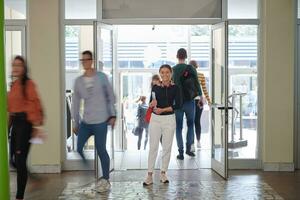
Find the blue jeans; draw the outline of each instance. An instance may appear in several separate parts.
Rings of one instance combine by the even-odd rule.
[[[193,144],[194,138],[194,128],[195,108],[195,103],[193,99],[192,101],[184,102],[182,108],[175,111],[176,119],[176,135],[177,143],[179,154],[183,154],[184,150],[183,140],[182,136],[183,122],[183,117],[185,113],[187,121],[187,126],[188,130],[187,131],[186,146],[186,150],[188,153],[191,149],[191,145]]]
[[[107,131],[107,122],[105,122],[98,124],[87,124],[82,122],[79,127],[78,135],[77,150],[81,156],[85,163],[86,159],[83,152],[83,148],[88,139],[93,135],[95,136],[95,141],[97,152],[100,158],[102,170],[103,172],[103,178],[107,180],[109,179],[110,159],[106,149]]]

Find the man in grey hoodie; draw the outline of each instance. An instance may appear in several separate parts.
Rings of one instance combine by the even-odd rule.
[[[83,51],[81,60],[84,70],[84,74],[80,76],[75,80],[72,108],[72,117],[74,121],[73,132],[78,135],[77,150],[86,163],[86,160],[83,151],[83,147],[91,135],[95,136],[96,149],[101,161],[101,165],[103,173],[103,177],[100,182],[100,186],[98,190],[101,192],[107,192],[110,188],[109,177],[110,159],[106,149],[107,131],[108,125],[114,127],[116,119],[115,100],[113,89],[107,77],[104,73],[96,71],[93,67],[93,55],[91,51]],[[80,103],[82,99],[84,103],[84,110],[82,118],[80,116]]]

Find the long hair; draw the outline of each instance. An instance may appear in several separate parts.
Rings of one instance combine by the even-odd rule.
[[[23,96],[26,97],[26,84],[28,80],[30,80],[28,73],[28,70],[27,63],[24,57],[23,57],[19,55],[18,55],[14,57],[13,62],[17,60],[21,61],[23,66],[23,74],[20,80],[21,81]],[[12,75],[11,77],[13,78]]]

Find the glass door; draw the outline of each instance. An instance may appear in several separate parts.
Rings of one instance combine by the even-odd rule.
[[[108,77],[110,81],[114,88],[114,80],[113,76],[114,72],[114,64],[113,59],[114,61],[113,50],[113,27],[110,25],[104,24],[99,22],[95,22],[94,25],[94,36],[95,40],[94,51],[96,56],[95,61],[95,65],[97,70],[105,73]],[[110,171],[114,170],[114,131],[109,125],[108,129],[107,140],[107,150],[110,157]],[[101,165],[97,164],[100,162],[99,158],[98,158],[95,163],[96,167],[96,177],[98,178],[102,176],[102,172]],[[96,154],[96,148],[95,150],[95,156]]]
[[[212,41],[211,61],[212,65],[211,71],[212,93],[212,118],[211,122],[212,138],[212,150],[211,161],[212,169],[225,179],[227,179],[228,175],[228,110],[230,109],[228,106],[228,40],[228,26],[227,22],[223,22],[212,26],[212,35],[211,33]]]

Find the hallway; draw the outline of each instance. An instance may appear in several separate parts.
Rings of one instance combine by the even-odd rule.
[[[202,169],[200,170],[170,170],[168,174],[170,178],[170,185],[164,185],[159,182],[158,170],[154,178],[154,185],[149,187],[143,187],[141,184],[145,175],[146,171],[140,170],[114,171],[111,175],[112,188],[110,193],[106,194],[100,194],[96,192],[93,172],[65,172],[61,174],[49,174],[33,175],[34,179],[31,178],[28,185],[26,198],[32,200],[38,200],[69,199],[73,200],[86,199],[181,199],[223,199],[238,200],[243,199],[247,200],[254,199],[299,199],[300,195],[299,189],[300,187],[300,172],[290,173],[285,173],[253,171],[231,171],[228,183],[222,179],[210,169]],[[15,174],[11,172],[11,188],[15,189]],[[14,196],[14,191],[11,191],[11,196]]]

